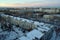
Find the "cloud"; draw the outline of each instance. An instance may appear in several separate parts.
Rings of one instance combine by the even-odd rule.
[[[43,6],[43,4],[37,3],[32,3],[34,4],[30,3],[29,4],[23,3],[25,4],[18,3],[12,4],[0,3],[0,8],[1,6],[10,7],[19,7],[30,6],[39,6],[37,5]]]
[[[55,0],[37,0],[33,1],[35,0],[31,1],[33,0],[26,1],[28,0],[24,1],[26,0],[19,1],[21,0],[17,1],[19,0],[11,0],[10,2],[6,1],[5,1],[1,3],[1,0],[0,3],[0,7],[23,7],[36,6],[59,6],[60,4],[60,2],[59,4],[60,0],[59,2],[57,0],[53,1]],[[14,1],[14,2],[13,3],[13,1]]]
[[[29,4],[23,4],[18,3],[14,4],[0,4],[0,7],[24,7],[35,6],[53,6],[57,5],[58,6],[60,4],[46,4],[40,3],[42,4],[38,3],[35,3],[31,4],[33,3]]]

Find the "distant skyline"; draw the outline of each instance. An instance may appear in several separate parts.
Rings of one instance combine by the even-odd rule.
[[[43,7],[41,6],[50,7],[60,7],[60,0],[0,0],[0,7],[31,7],[36,6],[36,7],[40,6]]]

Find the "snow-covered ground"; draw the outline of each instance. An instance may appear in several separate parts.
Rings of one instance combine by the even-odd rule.
[[[60,40],[60,36],[58,35],[57,39],[56,36],[55,30],[52,37],[50,40]]]
[[[0,28],[0,40],[15,40],[18,39],[23,36],[24,34],[21,28],[18,27],[18,28],[16,26],[13,26],[14,31],[2,31],[2,29]],[[31,38],[35,36],[40,37],[41,35],[39,34],[41,32],[37,31],[36,32],[32,30],[32,31],[29,32],[29,34],[31,33],[32,35],[30,35],[26,37],[28,39],[30,36],[32,36]],[[50,40],[55,40],[56,34],[55,34],[55,31],[53,32],[53,35],[52,38]],[[57,37],[57,40],[60,40],[60,36]],[[38,34],[38,35],[35,35],[35,34]],[[41,30],[41,29],[40,29]],[[43,29],[42,29],[43,30]],[[32,33],[31,32],[32,32]],[[42,34],[42,33],[41,33]],[[33,35],[33,36],[32,35]]]

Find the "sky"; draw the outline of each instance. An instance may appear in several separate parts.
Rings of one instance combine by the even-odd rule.
[[[0,0],[0,7],[26,7],[37,6],[35,7],[40,6],[48,6],[46,7],[50,6],[55,7],[55,6],[60,7],[60,0]]]

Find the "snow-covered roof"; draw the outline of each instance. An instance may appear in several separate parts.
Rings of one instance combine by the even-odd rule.
[[[36,25],[40,25],[40,23],[36,21],[33,23]]]
[[[17,34],[15,32],[11,31],[9,35],[10,36],[6,36],[8,37],[4,40],[12,40],[16,38],[17,36]],[[8,33],[8,32],[7,31],[7,33]]]
[[[48,30],[41,28],[38,27],[37,29],[40,31],[45,32],[43,31],[48,32]]]
[[[22,21],[26,21],[26,19],[22,18],[21,17]]]
[[[49,30],[51,29],[47,26],[43,25],[42,29],[43,28],[44,28],[48,30]]]
[[[24,36],[22,36],[22,37],[17,40],[30,40],[30,39]]]
[[[14,17],[15,20],[17,17]]]
[[[27,33],[27,37],[31,39],[35,39],[35,37],[39,39],[44,35],[43,33],[35,29],[31,31],[32,32]]]
[[[42,22],[40,22],[40,25],[44,25],[44,23]]]
[[[30,20],[25,20],[29,23],[32,23],[34,21]]]
[[[13,18],[13,16],[9,16],[12,18]]]
[[[19,16],[18,18],[17,16],[17,20],[20,20]]]

